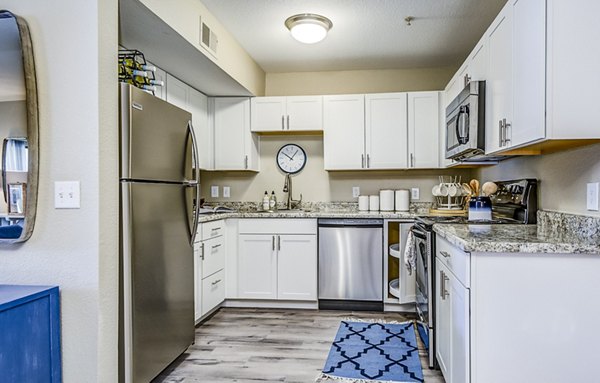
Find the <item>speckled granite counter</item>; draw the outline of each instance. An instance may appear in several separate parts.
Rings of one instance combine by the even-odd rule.
[[[600,254],[600,236],[580,237],[572,231],[557,229],[540,225],[476,225],[454,224],[436,224],[433,229],[437,234],[464,251],[473,252],[497,252],[546,253],[553,253],[570,254],[577,253]]]
[[[202,215],[199,221],[201,223],[227,218],[368,218],[391,219],[404,219],[411,220],[424,213],[410,212],[369,212],[347,211],[325,210],[321,211],[306,211],[284,212],[271,212],[243,211],[237,212]]]

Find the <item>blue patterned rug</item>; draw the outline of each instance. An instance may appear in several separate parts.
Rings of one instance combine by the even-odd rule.
[[[317,382],[335,381],[364,383],[371,382],[424,382],[422,369],[418,354],[418,349],[413,322],[407,322],[395,324],[387,323],[371,323],[347,321],[342,321],[330,350],[322,375],[318,378]]]

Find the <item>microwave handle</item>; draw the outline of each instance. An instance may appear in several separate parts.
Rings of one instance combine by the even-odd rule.
[[[458,140],[459,143],[464,144],[467,142],[462,142],[461,136],[460,133],[460,125],[459,127],[460,122],[460,118],[461,114],[466,113],[466,108],[462,107],[460,107],[457,115],[455,124],[456,136]]]

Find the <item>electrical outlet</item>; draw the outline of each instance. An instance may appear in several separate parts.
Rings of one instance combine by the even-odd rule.
[[[214,198],[218,198],[219,196],[219,186],[211,186],[211,197]]]
[[[594,183],[588,183],[587,186],[587,210],[594,211],[598,211],[599,209],[599,195],[600,183],[596,182]]]
[[[223,189],[223,197],[226,198],[230,198],[230,187],[228,186],[224,186]]]
[[[355,198],[359,197],[360,193],[360,187],[357,186],[353,186],[352,189],[352,194],[353,198]]]
[[[411,200],[419,200],[420,198],[420,189],[418,188],[411,188]]]
[[[55,209],[80,209],[80,181],[56,181],[55,184]]]

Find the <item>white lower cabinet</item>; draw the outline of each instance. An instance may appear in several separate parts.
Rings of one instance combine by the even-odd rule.
[[[197,233],[197,241],[194,245],[194,268],[195,294],[195,321],[199,320],[225,300],[225,274],[226,252],[225,220],[220,220],[200,224]]]
[[[249,219],[240,221],[238,243],[238,298],[253,299],[289,300],[312,301],[317,300],[317,259],[316,220],[292,219]]]

